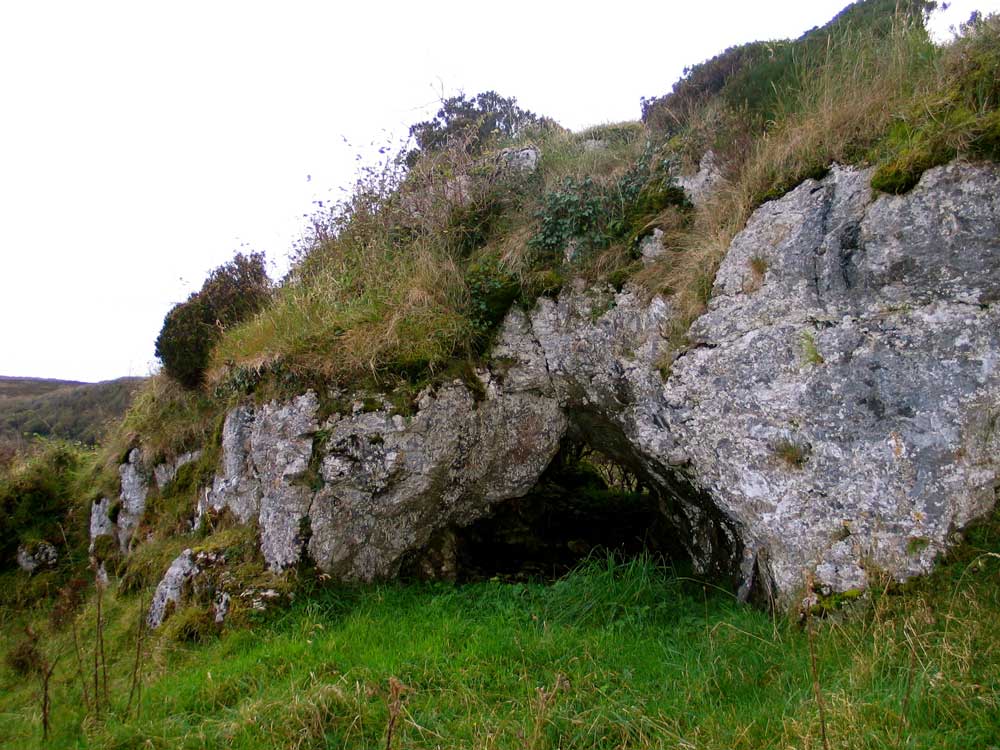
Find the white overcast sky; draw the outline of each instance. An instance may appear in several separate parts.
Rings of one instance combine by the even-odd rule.
[[[241,249],[265,251],[279,274],[314,200],[328,199],[353,181],[358,150],[405,134],[407,125],[434,113],[438,96],[492,89],[573,129],[604,122],[638,119],[640,97],[666,93],[685,68],[739,42],[794,37],[832,17],[847,0],[785,0],[582,3],[509,0],[498,3],[452,2],[193,2],[1,0],[0,5],[0,374],[88,380],[147,374],[154,367],[153,344],[167,309],[200,287],[206,273]],[[948,16],[935,20],[939,29],[967,18],[972,7],[997,10],[1000,0],[954,2]]]

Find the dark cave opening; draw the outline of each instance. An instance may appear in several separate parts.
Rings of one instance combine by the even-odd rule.
[[[567,442],[528,495],[497,504],[490,516],[454,531],[454,578],[462,583],[497,578],[504,580],[552,580],[563,576],[589,557],[613,554],[623,559],[645,554],[688,568],[690,559],[662,508],[659,496],[637,474],[615,460],[581,442]]]

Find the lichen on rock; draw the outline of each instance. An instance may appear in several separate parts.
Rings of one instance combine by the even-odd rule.
[[[129,452],[126,462],[119,467],[119,473],[121,485],[120,506],[116,521],[119,544],[123,552],[127,551],[133,535],[144,513],[148,491],[148,481],[141,448],[134,448]]]
[[[403,417],[385,399],[320,418],[317,394],[231,410],[224,421],[220,471],[203,495],[201,511],[229,509],[243,523],[257,521],[264,560],[276,572],[309,559],[332,578],[367,581],[391,577],[423,550],[426,570],[454,576],[452,531],[488,516],[498,504],[527,495],[566,440],[586,443],[632,473],[654,494],[668,526],[701,573],[721,579],[745,598],[792,607],[808,583],[822,597],[865,588],[877,572],[900,579],[926,572],[959,529],[992,507],[997,480],[1000,328],[995,302],[1000,296],[1000,168],[958,163],[928,171],[911,194],[874,197],[868,171],[837,167],[757,210],[734,241],[715,279],[713,300],[689,331],[690,348],[672,352],[668,334],[673,316],[669,301],[627,284],[621,291],[570,283],[555,300],[543,296],[531,310],[511,309],[476,377],[476,389],[459,379],[429,386],[418,396],[416,412]],[[135,518],[141,474],[135,451],[122,468],[123,511]],[[660,368],[667,354],[675,355],[666,382]]]

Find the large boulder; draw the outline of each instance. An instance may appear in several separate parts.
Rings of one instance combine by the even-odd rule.
[[[710,309],[691,328],[693,347],[674,363],[664,394],[670,406],[664,413],[672,437],[683,450],[694,477],[736,527],[774,593],[786,601],[812,578],[819,593],[864,588],[875,574],[903,578],[928,571],[958,529],[993,506],[1000,444],[995,424],[1000,408],[1000,314],[994,304],[1000,293],[1000,170],[997,166],[952,165],[929,171],[909,195],[873,197],[868,171],[836,168],[822,181],[809,180],[788,195],[759,209],[734,241],[718,273]]]
[[[421,399],[419,412],[408,420],[383,409],[360,417],[333,420],[329,426],[329,437],[321,467],[322,488],[316,493],[311,512],[310,555],[322,569],[347,579],[370,580],[392,576],[405,555],[425,547],[437,533],[449,527],[466,525],[488,513],[492,504],[527,494],[557,451],[565,429],[565,418],[554,399],[519,390],[509,391],[500,380],[484,372],[485,397],[480,401],[460,382],[448,384]]]

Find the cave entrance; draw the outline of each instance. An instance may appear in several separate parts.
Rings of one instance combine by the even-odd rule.
[[[622,462],[581,442],[568,442],[564,445],[531,492],[523,497],[499,503],[491,515],[463,528],[454,530],[455,574],[458,581],[478,581],[497,577],[507,580],[550,580],[563,576],[589,557],[614,554],[625,559],[646,553],[686,568],[690,559],[663,511],[659,494],[634,471]]]

